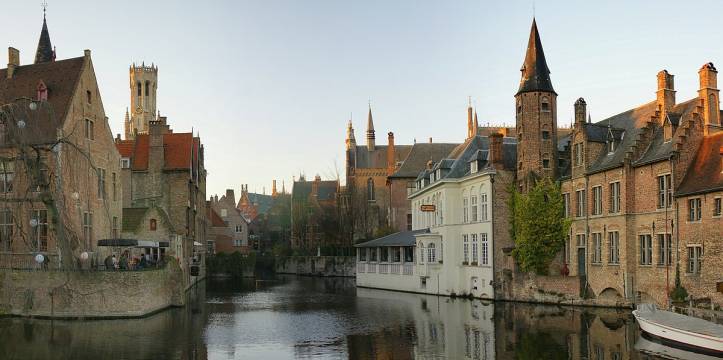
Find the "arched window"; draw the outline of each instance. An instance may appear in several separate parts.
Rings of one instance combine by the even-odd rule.
[[[137,95],[138,97],[142,96],[142,86],[140,81],[138,81],[136,86],[137,88]]]
[[[150,223],[149,226],[151,231],[156,231],[157,227],[157,220],[155,219],[150,219]]]
[[[372,178],[369,178],[367,181],[367,195],[368,201],[374,201],[375,199],[375,194],[374,183]]]
[[[42,80],[38,82],[36,90],[37,90],[37,100],[40,101],[47,101],[48,91],[46,86]]]
[[[430,243],[428,246],[427,251],[427,260],[429,263],[433,263],[436,262],[436,250],[435,245],[434,243]]]

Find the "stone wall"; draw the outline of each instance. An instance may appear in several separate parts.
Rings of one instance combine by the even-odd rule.
[[[280,257],[276,259],[276,273],[287,274],[307,275],[314,276],[331,276],[356,277],[356,270],[355,266],[356,256],[299,256],[297,257]]]
[[[0,270],[0,315],[67,318],[95,318],[140,317],[173,306],[182,306],[185,302],[181,269],[173,262],[163,269],[142,271],[44,271]]]

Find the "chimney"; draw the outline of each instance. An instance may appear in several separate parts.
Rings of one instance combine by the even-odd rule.
[[[318,195],[319,185],[321,181],[321,179],[320,175],[317,174],[315,177],[313,182],[312,183],[312,195],[316,197]]]
[[[719,91],[717,87],[717,70],[711,62],[710,62],[703,65],[699,71],[700,87],[698,91],[700,100],[703,106],[704,130],[704,135],[709,135],[712,126],[717,126],[721,125],[719,100]]]
[[[668,112],[672,109],[675,103],[674,76],[668,73],[667,70],[662,70],[657,75],[657,101],[658,109],[660,112],[660,124],[662,125]]]
[[[163,169],[165,161],[165,150],[163,137],[164,131],[162,127],[150,121],[149,134],[149,155],[148,164],[150,171],[160,171]],[[138,136],[135,137],[137,140]]]
[[[576,127],[579,123],[582,127],[586,121],[586,104],[585,99],[581,97],[575,102],[574,106],[575,116],[575,123]]]
[[[430,159],[427,163],[426,168],[428,169],[426,170],[431,170],[433,166],[433,161]]]
[[[471,98],[470,100],[470,104],[468,105],[467,112],[467,139],[468,139],[474,136],[475,132],[473,128],[474,127],[473,116],[473,109],[471,105]]]
[[[489,166],[493,166],[496,168],[503,163],[503,155],[502,151],[503,143],[503,134],[497,132],[489,135],[489,141],[488,164]]]
[[[429,137],[429,143],[432,144],[433,142],[433,138],[431,137]]]
[[[396,169],[395,158],[395,151],[394,136],[393,132],[389,132],[388,135],[387,159],[387,171],[388,175],[392,175]]]
[[[7,74],[7,78],[10,79],[13,77],[15,70],[19,65],[19,50],[16,49],[12,47],[8,47],[8,59]]]

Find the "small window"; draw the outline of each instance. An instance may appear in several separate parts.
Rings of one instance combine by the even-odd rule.
[[[615,152],[616,146],[614,139],[609,139],[607,142],[607,151],[609,154]]]
[[[470,172],[473,173],[473,174],[478,172],[478,166],[477,161],[472,161],[470,165]]]
[[[138,97],[142,96],[142,88],[141,83],[139,80],[137,83],[137,95]]]
[[[156,231],[157,229],[157,220],[155,219],[150,219],[150,223],[149,225],[150,231]]]
[[[543,168],[546,169],[550,169],[550,160],[548,159],[543,159]]]
[[[549,100],[547,97],[543,97],[542,99],[541,106],[541,111],[545,112],[549,112],[550,110],[550,105]]]
[[[120,165],[122,169],[126,169],[130,168],[130,159],[128,158],[121,158],[120,163]]]
[[[85,138],[87,139],[94,140],[94,124],[93,120],[85,119]]]
[[[90,90],[87,90],[86,93],[86,99],[88,104],[91,104],[92,102],[92,94]]]
[[[226,217],[228,215],[227,213],[227,209],[221,209],[221,215],[222,217]]]
[[[720,198],[715,198],[714,201],[714,207],[713,216],[715,217],[719,217],[721,216],[722,208],[722,199]]]
[[[545,140],[549,140],[550,138],[550,132],[546,130],[543,130],[542,133],[542,139]]]
[[[149,96],[150,91],[149,90],[150,86],[150,82],[148,81],[146,81],[145,84],[145,96]]]
[[[688,216],[688,220],[692,222],[693,221],[700,221],[702,217],[702,207],[701,200],[700,198],[696,198],[694,199],[689,199],[688,204],[689,215]]]

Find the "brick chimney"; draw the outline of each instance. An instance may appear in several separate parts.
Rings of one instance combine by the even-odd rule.
[[[662,70],[657,75],[657,101],[658,109],[660,112],[660,124],[662,125],[668,112],[672,109],[675,104],[674,75],[668,73],[667,70]]]
[[[19,65],[19,50],[16,49],[12,47],[8,47],[8,59],[7,72],[6,74],[8,79],[11,79],[13,77],[15,70]]]
[[[496,168],[500,168],[503,162],[503,134],[497,132],[489,135],[488,165]]]
[[[720,126],[721,122],[719,110],[720,108],[719,90],[717,87],[717,70],[711,62],[710,62],[703,65],[699,71],[700,87],[698,91],[700,100],[703,107],[704,129],[704,134],[708,135],[711,129],[711,125],[716,126]]]
[[[236,204],[235,199],[234,189],[227,189],[225,194],[226,198],[227,201],[231,201],[229,202],[234,205]]]
[[[159,171],[163,169],[164,165],[164,143],[163,136],[165,133],[163,126],[159,126],[158,122],[151,121],[149,124],[149,171]]]
[[[321,181],[321,179],[320,175],[317,174],[315,177],[313,182],[312,183],[312,194],[314,197],[318,196],[319,185]]]
[[[585,99],[581,97],[575,102],[574,106],[575,116],[575,126],[582,125],[586,122],[586,104]]]
[[[392,175],[396,169],[395,158],[395,151],[394,136],[393,132],[389,132],[388,135],[387,159],[387,171],[388,175]]]
[[[272,192],[271,196],[273,197],[277,197],[278,196],[276,184],[276,180],[272,180]]]

